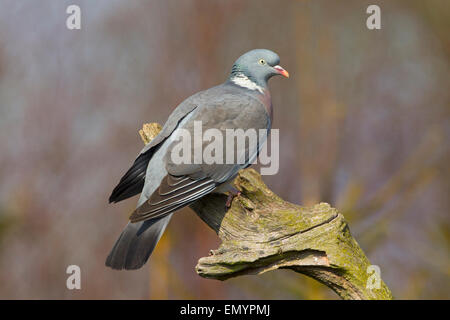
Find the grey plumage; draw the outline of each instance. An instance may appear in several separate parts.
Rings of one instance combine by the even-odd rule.
[[[247,167],[256,157],[264,141],[260,141],[256,146],[246,144],[243,150],[234,150],[246,159],[243,163],[221,164],[187,164],[176,164],[169,155],[177,142],[176,129],[181,128],[193,133],[195,120],[200,122],[204,131],[210,128],[219,129],[225,137],[225,129],[270,129],[272,110],[270,94],[267,88],[267,80],[272,76],[278,74],[288,75],[286,71],[278,66],[279,59],[276,54],[268,50],[258,49],[249,52],[240,57],[233,66],[230,78],[223,84],[198,93],[183,101],[173,112],[157,137],[144,147],[138,157],[113,191],[109,200],[111,202],[118,202],[141,192],[136,210],[132,214],[128,223],[113,248],[106,261],[106,265],[114,269],[136,269],[141,267],[147,260],[163,233],[174,211],[188,205],[232,180],[240,169]]]
[[[138,269],[143,266],[149,257],[163,233],[172,215],[170,214],[160,219],[155,219],[143,221],[136,223],[129,222],[121,234],[107,258],[106,265],[111,267],[114,269],[127,269],[129,270]]]

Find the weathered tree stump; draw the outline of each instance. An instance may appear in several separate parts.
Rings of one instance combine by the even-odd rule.
[[[369,284],[374,275],[367,270],[371,264],[351,234],[347,223],[342,215],[327,203],[322,203],[309,207],[304,207],[285,201],[268,189],[257,172],[251,168],[240,171],[234,182],[235,187],[241,191],[241,195],[233,200],[232,207],[226,210],[225,203],[227,198],[225,194],[211,194],[202,198],[190,206],[203,221],[217,233],[222,242],[218,250],[211,250],[211,255],[200,259],[196,268],[197,273],[202,277],[222,280],[248,274],[261,274],[268,271],[284,268],[306,275],[324,284],[333,290],[343,299],[392,299],[391,292],[382,280],[379,281],[379,289]],[[140,132],[142,138],[146,144],[153,139],[162,128],[158,123],[145,124]]]

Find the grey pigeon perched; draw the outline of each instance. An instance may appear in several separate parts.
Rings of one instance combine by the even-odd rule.
[[[109,198],[109,202],[118,202],[141,193],[136,209],[132,214],[128,223],[107,258],[106,265],[114,269],[138,269],[145,264],[163,233],[173,213],[177,210],[188,205],[209,193],[220,190],[235,178],[239,170],[249,166],[256,158],[261,148],[262,141],[254,146],[244,145],[245,150],[235,150],[246,155],[243,163],[175,163],[170,155],[178,138],[175,133],[181,128],[193,133],[195,122],[201,124],[203,130],[216,129],[223,132],[227,129],[258,129],[270,130],[272,119],[272,109],[271,98],[267,83],[268,79],[276,75],[289,76],[288,72],[279,66],[279,56],[270,50],[262,49],[255,49],[239,57],[232,67],[230,76],[225,83],[197,93],[183,101],[172,113],[158,135],[144,147],[131,167],[121,179]]]

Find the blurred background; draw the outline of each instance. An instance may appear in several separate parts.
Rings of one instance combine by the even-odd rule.
[[[164,122],[176,105],[193,93],[223,82],[236,58],[252,48],[268,48],[280,54],[282,64],[291,74],[290,80],[275,78],[270,83],[274,107],[274,128],[280,128],[280,170],[278,175],[262,177],[272,190],[285,199],[305,206],[324,201],[339,209],[349,222],[351,232],[372,262],[380,267],[382,277],[398,299],[450,299],[450,171],[450,76],[450,2],[446,0],[362,1],[260,1],[118,1],[0,0],[0,298],[5,299],[150,299],[283,299],[338,299],[337,295],[326,287],[304,276],[286,270],[222,281],[201,279],[194,271],[197,260],[220,244],[216,235],[187,207],[175,215],[147,265],[137,272],[117,272],[103,266],[105,259],[135,206],[136,197],[111,206],[106,202],[111,191],[143,146],[138,131],[145,122]],[[68,30],[66,9],[71,3],[81,6],[82,30]],[[66,268],[73,264],[81,266],[82,290],[68,290]],[[372,3],[381,7],[381,30],[366,29],[367,8]]]

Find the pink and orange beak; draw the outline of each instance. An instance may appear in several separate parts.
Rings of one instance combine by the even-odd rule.
[[[285,69],[278,65],[277,65],[273,67],[279,74],[287,78],[289,78],[289,73]]]

